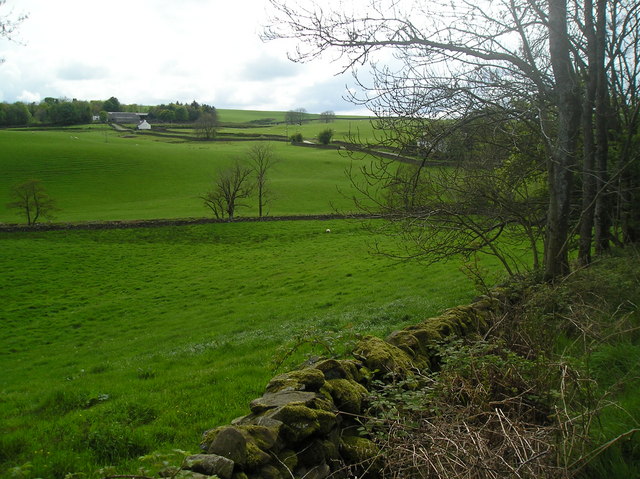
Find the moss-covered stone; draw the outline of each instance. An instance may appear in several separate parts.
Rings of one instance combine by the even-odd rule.
[[[362,409],[362,402],[369,392],[362,385],[351,379],[332,379],[327,381],[327,386],[333,399],[334,405],[341,411],[353,414],[360,414]]]
[[[207,436],[206,441],[210,441],[206,451],[210,454],[215,454],[229,459],[237,464],[244,465],[246,461],[247,452],[245,435],[236,426],[226,426],[213,431]]]
[[[391,344],[388,343],[379,338],[372,336],[367,336],[357,343],[353,355],[362,360],[369,369],[373,371],[379,371],[382,375],[389,372],[402,375],[408,375],[415,366],[410,356],[404,351]]]
[[[317,394],[313,392],[289,390],[283,390],[273,393],[266,393],[261,397],[254,400],[250,403],[250,408],[252,412],[258,414],[269,409],[273,409],[284,406],[288,404],[300,404],[308,406],[312,404],[313,400],[317,398]]]
[[[299,461],[297,453],[295,451],[288,449],[280,451],[277,455],[278,459],[288,470],[293,471],[298,465]]]
[[[338,423],[338,419],[335,413],[323,410],[316,410],[316,415],[319,425],[319,433],[323,435],[328,434],[331,430],[335,428]]]
[[[386,339],[386,341],[404,351],[412,358],[417,367],[421,369],[426,369],[430,367],[430,350],[429,346],[434,339],[439,339],[440,335],[437,331],[424,330],[419,328],[405,328],[405,329],[393,332]]]
[[[272,459],[270,455],[258,447],[256,443],[251,441],[247,441],[246,446],[246,459],[243,465],[247,470],[256,470],[270,463]]]
[[[290,444],[295,444],[317,433],[326,434],[338,423],[335,414],[322,410],[315,410],[302,405],[287,405],[269,413],[273,419],[280,420],[283,424],[282,431],[286,442]]]
[[[358,436],[346,436],[341,439],[340,446],[340,453],[347,464],[354,465],[368,465],[379,459],[380,451],[378,447],[370,440],[366,438]]]
[[[279,434],[281,423],[276,427],[268,427],[257,425],[246,425],[243,429],[246,433],[257,446],[263,450],[268,451],[277,448],[279,441]]]
[[[325,377],[321,370],[309,367],[306,368],[282,374],[275,377],[269,382],[265,390],[268,394],[286,390],[293,391],[317,391],[324,385]]]
[[[213,454],[200,454],[187,457],[184,461],[183,468],[191,471],[209,476],[213,476],[215,475],[222,479],[230,479],[232,475],[234,467],[234,462],[227,458]]]
[[[273,465],[267,465],[260,469],[258,478],[259,477],[262,479],[282,479],[282,475],[279,469]]]
[[[282,446],[280,439],[280,430],[282,426],[278,421],[279,426],[274,428],[252,425],[228,426],[220,428],[209,434],[207,450],[208,454],[219,455],[232,461],[244,469],[255,470],[268,463],[272,460],[268,451],[278,451]]]
[[[248,479],[248,478],[247,474],[241,471],[237,471],[232,475],[232,479]]]
[[[363,379],[360,369],[361,365],[357,362],[353,360],[349,360],[345,359],[341,360],[331,359],[327,359],[317,363],[314,367],[322,371],[326,380],[335,379],[349,379],[361,382]]]

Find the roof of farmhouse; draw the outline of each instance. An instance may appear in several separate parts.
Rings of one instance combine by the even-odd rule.
[[[112,121],[121,122],[138,122],[142,119],[146,118],[148,115],[148,113],[124,112],[107,112],[108,120]]]

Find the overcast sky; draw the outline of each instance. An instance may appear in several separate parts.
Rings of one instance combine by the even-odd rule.
[[[0,102],[38,102],[46,97],[103,100],[115,95],[121,102],[151,105],[175,101],[188,102],[194,100],[221,108],[269,110],[286,110],[302,107],[311,113],[333,110],[337,113],[346,113],[357,109],[342,99],[346,86],[352,84],[351,74],[335,76],[340,66],[321,62],[301,65],[289,61],[285,52],[293,46],[282,41],[263,43],[258,36],[266,21],[267,0],[8,0],[0,9],[0,17],[12,11],[14,15],[25,13],[30,16],[20,27],[16,38],[20,43],[0,39],[0,55],[5,61],[0,67]]]

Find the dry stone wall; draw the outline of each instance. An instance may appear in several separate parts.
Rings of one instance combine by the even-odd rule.
[[[324,359],[304,368],[276,376],[268,384],[263,395],[251,402],[249,414],[223,426],[205,432],[201,446],[203,453],[189,457],[178,477],[198,479],[214,476],[224,479],[281,479],[290,478],[323,479],[329,476],[338,478],[355,477],[378,477],[380,469],[380,452],[374,442],[360,435],[358,417],[366,405],[370,380],[388,377],[403,378],[434,367],[438,360],[434,352],[435,343],[451,336],[458,337],[487,330],[492,314],[501,310],[506,300],[505,292],[497,291],[491,296],[485,296],[468,305],[451,308],[441,315],[392,333],[384,340],[370,335],[359,341],[350,359]]]

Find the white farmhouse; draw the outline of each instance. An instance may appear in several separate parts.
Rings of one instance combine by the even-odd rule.
[[[137,128],[140,130],[147,130],[151,129],[151,125],[148,123],[146,119],[144,119],[138,124]]]

